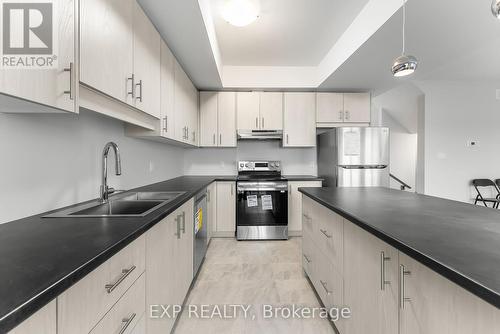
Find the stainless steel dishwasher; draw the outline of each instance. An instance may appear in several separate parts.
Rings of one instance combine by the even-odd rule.
[[[194,268],[194,276],[196,276],[205,256],[207,249],[207,221],[208,217],[207,206],[207,191],[208,190],[204,189],[195,196],[194,201],[194,262],[193,260]]]

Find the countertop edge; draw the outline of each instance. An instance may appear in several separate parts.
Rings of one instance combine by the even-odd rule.
[[[188,201],[204,188],[208,187],[211,183],[225,181],[236,181],[236,177],[229,176],[225,177],[219,176],[215,177],[205,176],[198,176],[207,178],[207,182],[202,182],[199,187],[194,190],[188,191],[180,197],[165,207],[164,211],[151,217],[151,221],[146,223],[129,235],[106,249],[70,273],[60,279],[11,311],[1,316],[0,321],[0,331],[9,331],[13,329],[52,301],[91,272],[145,233],[151,228]],[[154,185],[162,182],[158,182],[149,185],[143,186],[128,190],[129,191]],[[176,178],[192,177],[187,175],[173,178],[165,181],[175,180]]]
[[[444,277],[492,305],[500,309],[500,295],[494,291],[438,261],[435,260],[424,253],[407,245],[403,242],[380,230],[373,227],[347,212],[336,207],[330,203],[323,200],[307,192],[307,188],[299,188],[299,191],[308,197],[331,210],[392,246]]]

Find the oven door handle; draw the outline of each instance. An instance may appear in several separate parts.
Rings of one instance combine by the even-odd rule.
[[[238,193],[243,193],[247,191],[263,191],[276,192],[280,192],[284,193],[289,191],[285,188],[281,189],[271,188],[240,188],[239,190],[238,188]]]

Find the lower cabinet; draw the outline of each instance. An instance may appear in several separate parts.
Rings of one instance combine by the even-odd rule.
[[[294,236],[298,235],[302,235],[302,193],[298,192],[298,188],[303,187],[322,187],[322,181],[288,181],[288,225],[289,235]]]
[[[146,235],[146,295],[147,315],[146,326],[148,334],[163,333],[169,333],[174,325],[176,318],[172,317],[161,317],[161,306],[182,305],[193,278],[193,235],[194,231],[193,220],[193,198],[153,227]],[[158,309],[158,316],[149,316],[154,314]]]
[[[88,333],[102,321],[112,321],[103,319],[115,307],[122,304],[118,300],[125,298],[124,295],[140,289],[141,280],[137,279],[142,276],[145,270],[145,236],[141,236],[133,242],[67,290],[57,298],[57,313],[58,333],[69,333],[73,334],[82,333]],[[108,326],[122,327],[122,319],[129,319],[132,314],[123,306],[124,312],[120,314],[118,323],[106,324],[104,328]],[[140,312],[138,307],[134,306],[136,316],[130,322],[136,322],[144,314],[145,306]]]
[[[208,212],[207,223],[207,243],[209,243],[211,238],[214,233],[214,229],[217,218],[217,183],[213,181],[207,188],[207,208]]]
[[[325,307],[349,307],[351,311],[351,318],[338,320],[335,324],[340,333],[353,334],[457,334],[476,333],[487,334],[500,333],[500,310],[462,288],[379,239],[370,233],[309,198],[304,196],[303,201],[303,267]]]
[[[236,185],[234,181],[224,181],[222,182],[217,182],[216,191],[217,195],[216,202],[217,200],[216,209],[216,220],[214,228],[214,236],[223,237],[234,237],[236,229]]]
[[[9,334],[31,334],[35,333],[44,334],[57,334],[57,317],[56,312],[57,309],[56,300],[54,300],[34,314],[22,323],[9,332]]]

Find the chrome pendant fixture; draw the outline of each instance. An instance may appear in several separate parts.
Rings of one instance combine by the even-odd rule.
[[[391,70],[394,77],[401,77],[413,74],[417,68],[418,64],[417,58],[411,55],[405,55],[405,38],[406,16],[406,0],[403,0],[403,14],[402,37],[402,54],[394,60]]]
[[[500,0],[493,0],[492,2],[491,9],[493,14],[496,18],[500,19]]]

